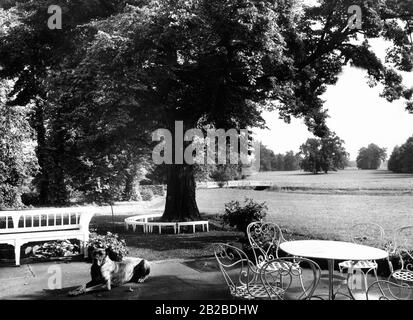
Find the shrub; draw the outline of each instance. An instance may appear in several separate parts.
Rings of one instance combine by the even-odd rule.
[[[113,234],[109,232],[105,235],[100,235],[95,232],[90,233],[90,238],[87,245],[90,258],[94,250],[102,248],[107,250],[110,259],[116,261],[122,261],[123,257],[125,257],[128,253],[125,240],[119,238],[117,234]]]
[[[238,166],[236,165],[217,165],[217,167],[212,170],[209,175],[212,180],[218,182],[224,182],[228,181],[233,180],[240,177],[240,171]]]
[[[39,194],[36,192],[26,192],[28,193],[23,193],[21,197],[22,203],[26,206],[38,206],[40,205],[39,198]]]
[[[219,187],[219,188],[223,188],[227,183],[223,181],[218,181],[217,183]]]
[[[141,197],[143,201],[151,201],[153,199],[154,195],[152,189],[148,188],[141,188],[140,193]]]
[[[143,201],[142,198],[142,196],[140,192],[139,188],[135,188],[132,193],[130,199],[127,200],[134,201],[139,201],[137,202]]]
[[[225,212],[223,216],[223,221],[224,223],[236,228],[236,229],[245,233],[246,236],[246,229],[248,225],[252,222],[261,220],[265,218],[268,209],[265,202],[261,203],[256,202],[252,199],[246,198],[243,206],[237,201],[232,201],[226,204],[225,205]]]
[[[162,185],[144,185],[146,186],[141,186],[141,189],[148,189],[152,191],[153,195],[160,196],[164,196],[165,194],[164,186]]]

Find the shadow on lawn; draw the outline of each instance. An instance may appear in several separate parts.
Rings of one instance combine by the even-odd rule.
[[[146,255],[150,255],[150,260],[154,260],[170,258],[188,258],[214,255],[210,244],[220,242],[228,243],[231,242],[238,242],[239,238],[244,235],[240,232],[223,230],[216,221],[211,221],[210,226],[210,232],[203,232],[199,231],[192,233],[192,228],[182,228],[182,233],[178,234],[174,234],[172,228],[163,230],[161,235],[156,233],[144,234],[139,226],[135,232],[131,230],[125,230],[124,222],[125,216],[116,216],[112,218],[111,216],[96,216],[92,219],[91,226],[92,229],[97,229],[98,234],[104,234],[109,231],[118,234],[120,238],[125,239],[127,245],[131,255],[141,256],[143,253],[148,260]],[[163,253],[158,256],[156,252]],[[165,253],[170,250],[170,253]]]

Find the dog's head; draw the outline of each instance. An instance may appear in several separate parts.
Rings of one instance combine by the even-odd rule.
[[[94,263],[98,266],[102,266],[105,262],[107,257],[107,250],[102,248],[98,248],[93,251],[93,259]]]

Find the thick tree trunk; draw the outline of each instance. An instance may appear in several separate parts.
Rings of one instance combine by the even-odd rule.
[[[185,221],[200,220],[200,215],[196,201],[196,187],[193,166],[184,164],[180,165],[172,164],[174,165],[168,165],[167,184],[167,193],[165,209],[162,220],[167,221]]]
[[[56,117],[53,122],[52,129],[53,134],[50,139],[50,147],[49,151],[50,161],[48,170],[49,176],[49,189],[48,191],[49,203],[53,205],[66,205],[69,200],[69,196],[66,185],[65,172],[66,163],[65,138],[66,131],[64,128],[64,124],[60,112],[57,112]]]
[[[124,170],[126,171],[125,175],[126,175],[125,185],[123,193],[123,200],[126,201],[134,201],[138,199],[137,190],[136,191],[137,177],[138,170],[137,166],[132,166],[134,167],[129,168],[129,170]]]
[[[48,203],[49,178],[47,170],[47,158],[48,156],[46,142],[46,132],[44,124],[44,112],[42,104],[40,102],[36,102],[35,111],[33,115],[32,125],[36,132],[37,140],[37,144],[36,153],[38,160],[40,171],[36,178],[37,185],[39,194],[39,202],[43,205]]]
[[[123,200],[125,201],[129,201],[134,200],[134,193],[133,191],[135,183],[135,176],[131,174],[127,174],[126,176],[125,187],[123,193]]]

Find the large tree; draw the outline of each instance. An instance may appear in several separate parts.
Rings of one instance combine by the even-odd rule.
[[[342,69],[348,63],[367,70],[371,86],[380,83],[384,85],[383,96],[390,101],[401,98],[407,99],[407,109],[413,111],[411,100],[413,91],[402,85],[402,78],[395,69],[410,71],[412,67],[410,28],[413,8],[403,0],[359,1],[340,0],[332,1],[319,1],[318,5],[304,7],[297,1],[212,0],[172,1],[163,0],[118,2],[102,15],[97,8],[92,17],[80,12],[84,20],[76,20],[75,6],[87,2],[90,7],[99,2],[76,1],[62,21],[68,18],[71,24],[60,33],[33,28],[30,21],[35,21],[40,26],[46,26],[45,4],[52,2],[43,0],[41,7],[32,2],[34,13],[0,45],[0,53],[7,53],[14,46],[12,57],[0,55],[1,77],[25,78],[29,69],[30,86],[21,86],[16,88],[40,88],[39,92],[45,92],[43,85],[47,83],[47,107],[55,121],[53,132],[62,134],[50,140],[53,148],[60,143],[62,151],[68,149],[69,162],[57,157],[65,175],[72,181],[76,171],[70,168],[75,164],[87,167],[97,150],[99,158],[105,163],[109,155],[132,150],[134,160],[147,149],[145,143],[152,130],[163,127],[173,131],[175,121],[183,120],[185,128],[227,128],[264,127],[261,110],[278,110],[281,117],[287,121],[292,117],[303,117],[310,130],[320,137],[328,133],[325,121],[327,114],[320,96],[325,92],[328,85],[335,84]],[[195,198],[194,168],[189,164],[168,165],[168,191],[164,219],[171,220],[193,219],[199,216]],[[389,66],[378,59],[369,45],[368,39],[382,37],[392,41],[395,47],[389,54]],[[363,26],[361,30],[348,27],[348,7],[353,4],[360,5],[363,13]],[[57,63],[41,64],[50,60],[41,55],[45,50],[60,58]],[[28,45],[23,47],[19,30],[30,39],[38,37],[44,42],[27,41]],[[50,39],[55,39],[58,45],[50,46]],[[102,143],[95,149],[96,139]],[[62,36],[70,30],[71,37]],[[58,130],[60,124],[64,124],[64,130]]]
[[[8,106],[33,105],[29,114],[31,126],[36,132],[37,145],[36,152],[40,169],[35,181],[39,191],[40,203],[45,204],[64,204],[67,200],[67,183],[66,163],[70,162],[69,153],[65,152],[67,133],[64,126],[61,112],[57,111],[52,101],[48,95],[47,80],[54,70],[59,70],[61,62],[67,60],[77,49],[76,44],[79,38],[84,36],[78,26],[95,18],[105,18],[114,13],[118,4],[123,1],[97,0],[86,0],[64,1],[42,0],[33,1],[23,0],[8,0],[1,4],[3,15],[13,17],[1,25],[0,32],[0,78],[14,80],[13,90],[9,91]],[[59,5],[65,13],[62,30],[49,30],[48,25],[48,9],[49,5]]]
[[[329,133],[328,135],[320,139],[314,138],[309,139],[300,147],[300,151],[302,158],[300,165],[304,171],[316,174],[320,172],[328,173],[328,171],[336,171],[340,169],[344,169],[347,165],[348,159],[348,155],[343,145],[345,142],[333,133]]]
[[[401,146],[396,146],[393,151],[390,157],[388,164],[388,169],[394,172],[399,173],[413,173],[413,137],[411,137]]]
[[[386,160],[387,156],[386,148],[381,148],[373,143],[368,145],[368,147],[364,147],[360,149],[356,160],[358,169],[369,170],[375,170],[379,168],[381,164],[381,162]]]
[[[92,42],[85,44],[86,49],[75,69],[71,68],[59,75],[62,85],[66,82],[64,103],[70,111],[80,103],[87,106],[86,110],[95,116],[113,107],[114,96],[122,96],[129,104],[131,114],[140,117],[133,122],[139,131],[145,132],[149,129],[168,128],[174,136],[175,121],[183,121],[184,129],[213,127],[226,129],[233,128],[239,129],[263,125],[259,103],[271,98],[271,90],[275,88],[271,77],[262,77],[266,73],[274,73],[284,64],[290,63],[284,54],[282,30],[293,29],[296,12],[290,5],[276,5],[270,2],[263,2],[256,7],[248,1],[223,1],[187,1],[153,1],[147,6],[136,8],[129,7],[117,16],[91,24],[91,28],[98,31]],[[197,219],[199,214],[195,199],[194,166],[185,164],[169,165],[167,177],[168,191],[164,219],[171,220]],[[83,131],[83,122],[77,121],[73,124],[77,131]],[[100,97],[94,100],[87,97]],[[87,71],[89,77],[83,76]]]

